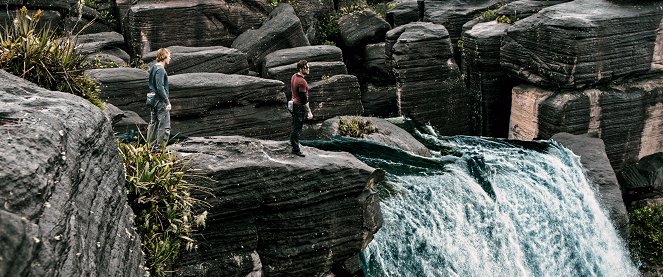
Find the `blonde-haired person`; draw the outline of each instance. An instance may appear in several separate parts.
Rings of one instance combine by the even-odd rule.
[[[171,105],[169,99],[169,94],[168,77],[165,68],[166,65],[170,63],[171,57],[170,51],[166,48],[162,48],[157,51],[156,58],[156,62],[149,70],[148,85],[151,93],[155,93],[155,98],[152,105],[150,105],[151,111],[151,117],[148,129],[147,137],[148,141],[153,147],[157,147],[168,141],[170,134],[170,115]]]

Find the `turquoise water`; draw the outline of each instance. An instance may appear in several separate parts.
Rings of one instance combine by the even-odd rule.
[[[428,135],[421,135],[430,147],[455,156],[438,153],[435,158],[426,159],[395,150],[383,149],[373,144],[340,140],[334,142],[370,165],[385,169],[388,173],[381,191],[381,207],[385,223],[364,251],[361,260],[366,276],[601,276],[638,276],[638,271],[631,261],[622,241],[597,201],[596,194],[584,176],[578,157],[555,142],[514,142],[468,137],[439,138]]]

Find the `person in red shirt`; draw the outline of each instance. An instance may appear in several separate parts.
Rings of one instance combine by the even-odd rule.
[[[291,92],[293,104],[292,115],[293,116],[292,131],[290,136],[290,140],[293,154],[303,157],[306,155],[301,152],[299,141],[305,117],[310,120],[313,116],[308,102],[309,96],[309,88],[307,82],[304,77],[310,73],[310,69],[306,60],[300,60],[297,64],[298,72],[291,77]]]

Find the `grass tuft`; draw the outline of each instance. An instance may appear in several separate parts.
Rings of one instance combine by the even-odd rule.
[[[374,126],[370,120],[365,120],[359,117],[340,117],[338,130],[340,135],[344,136],[348,136],[358,138],[364,137],[364,136],[378,131],[377,127]]]

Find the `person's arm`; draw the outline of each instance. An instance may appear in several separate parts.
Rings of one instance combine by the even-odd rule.
[[[171,105],[167,95],[165,91],[164,78],[166,73],[164,68],[157,68],[157,70],[155,74],[156,92],[165,102],[166,104],[166,110],[170,110]]]
[[[300,98],[304,104],[304,107],[307,114],[307,119],[312,119],[313,117],[310,107],[308,99],[307,89],[306,84],[302,84],[300,88],[301,88],[305,89],[302,91],[300,90],[299,92]]]

